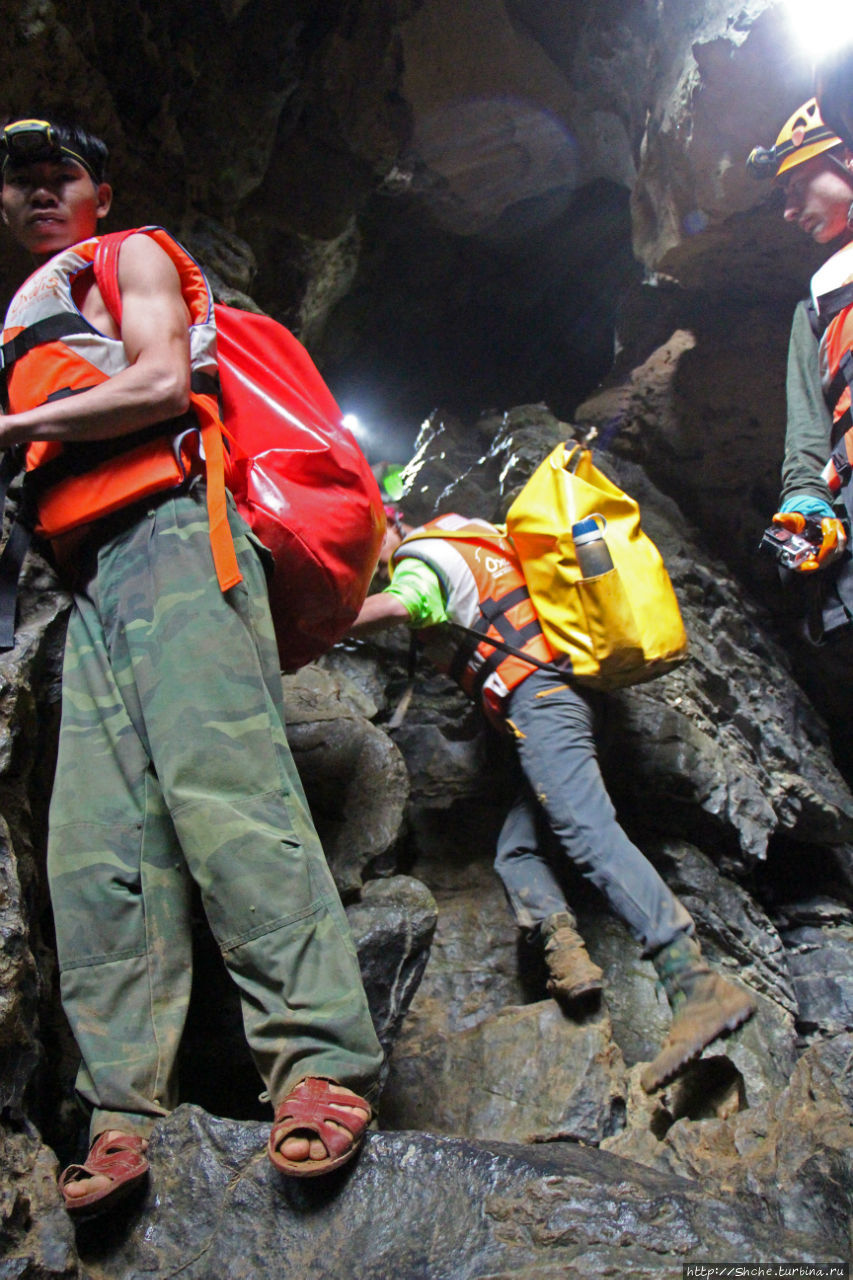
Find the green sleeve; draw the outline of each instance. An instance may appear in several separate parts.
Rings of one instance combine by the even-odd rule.
[[[787,426],[780,503],[795,494],[810,494],[832,504],[833,500],[821,473],[830,456],[832,419],[821,390],[818,357],[818,342],[812,330],[806,304],[801,301],[795,310],[790,337],[786,386],[787,406]]]
[[[403,559],[395,566],[391,583],[385,590],[403,603],[409,614],[409,625],[418,628],[434,626],[447,621],[448,617],[445,606],[444,592],[438,575],[422,561],[409,557]]]

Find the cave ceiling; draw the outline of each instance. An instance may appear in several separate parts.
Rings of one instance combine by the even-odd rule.
[[[701,317],[730,332],[732,314],[766,310],[773,333],[805,286],[816,259],[781,222],[772,194],[746,176],[743,160],[754,142],[770,143],[780,122],[810,90],[809,70],[792,46],[782,4],[683,0],[299,0],[9,0],[0,107],[4,114],[66,115],[83,119],[110,142],[117,193],[111,226],[163,222],[194,248],[223,291],[242,292],[301,334],[343,404],[375,424],[374,449],[405,452],[422,418],[437,405],[464,416],[540,400],[564,418],[629,360],[645,360],[672,312],[674,288],[688,318]],[[1,276],[6,296],[28,266],[6,242]],[[661,306],[642,298],[658,288]]]

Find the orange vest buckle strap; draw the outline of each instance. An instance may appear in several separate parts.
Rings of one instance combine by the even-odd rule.
[[[812,278],[810,293],[811,305],[817,317],[816,331],[819,341],[818,357],[823,394],[833,418],[833,447],[837,444],[851,424],[851,386],[853,382],[853,358],[851,354],[851,325],[853,321],[853,244],[848,244],[828,259]]]
[[[813,314],[817,316],[817,336],[821,335],[831,321],[845,309],[853,303],[853,284],[848,283],[820,295],[817,300],[817,305],[812,307]]]
[[[187,431],[176,435],[177,424],[158,424],[158,428],[114,441],[97,442],[115,446],[101,450],[88,446],[67,449],[26,473],[25,486],[34,497],[38,512],[35,531],[43,537],[55,538],[93,521],[80,518],[80,511],[96,505],[99,520],[123,508],[169,489],[176,489],[201,468],[194,466],[192,456],[180,442],[186,438]],[[196,436],[199,428],[195,424],[191,429]],[[172,428],[165,435],[162,427]],[[186,421],[195,421],[188,415]]]
[[[466,685],[472,695],[479,695],[487,678],[501,666],[507,653],[541,668],[557,670],[553,663],[545,663],[525,651],[523,647],[541,635],[541,628],[537,618],[532,618],[520,628],[515,627],[508,614],[530,597],[526,587],[520,586],[500,599],[486,599],[480,601],[481,618],[470,628],[463,628],[452,622],[455,629],[464,630],[470,638],[468,642],[461,644],[448,674],[459,683],[464,682],[467,665],[481,644],[494,645],[491,655],[482,661]],[[502,643],[487,633],[495,629]]]

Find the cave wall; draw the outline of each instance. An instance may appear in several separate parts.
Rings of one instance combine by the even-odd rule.
[[[571,419],[596,428],[616,471],[641,488],[654,481],[668,553],[701,644],[692,672],[617,702],[608,779],[627,821],[698,915],[715,960],[741,966],[766,999],[759,1028],[650,1112],[631,1081],[665,1026],[649,974],[621,930],[581,894],[581,915],[596,959],[630,979],[612,983],[604,1013],[577,1028],[558,1018],[524,965],[489,865],[498,812],[488,791],[495,763],[470,715],[446,688],[419,676],[422,706],[392,742],[378,725],[403,685],[403,654],[364,659],[339,649],[326,665],[341,687],[314,673],[289,701],[295,750],[358,935],[386,1045],[399,1044],[387,1093],[388,1125],[430,1127],[486,1142],[532,1137],[603,1145],[654,1168],[629,1194],[681,1196],[690,1177],[760,1195],[727,1238],[765,1242],[790,1227],[814,1250],[836,1184],[849,1185],[849,1100],[837,1093],[839,1042],[853,1022],[844,955],[850,937],[851,707],[843,656],[814,658],[792,640],[788,605],[754,546],[775,504],[784,418],[784,365],[789,317],[821,255],[782,222],[774,193],[746,178],[744,160],[810,92],[809,70],[790,42],[781,3],[684,0],[296,0],[20,0],[10,6],[0,61],[0,115],[79,115],[110,142],[118,194],[111,226],[163,222],[197,253],[221,297],[267,310],[302,335],[344,407],[364,416],[371,459],[409,457],[422,419],[431,414],[410,503],[425,517],[449,502],[483,511],[525,475]],[[25,649],[1,668],[0,881],[4,1168],[0,1242],[35,1262],[25,1274],[82,1274],[39,1132],[65,1152],[78,1134],[69,1101],[73,1055],[58,1007],[42,863],[64,602],[46,566],[32,562]],[[163,1138],[163,1179],[178,1148],[202,1153],[185,1201],[256,1136],[182,1112]],[[210,1056],[208,1086],[188,1099],[241,1120],[254,1117],[253,1081],[237,1053],[226,1079]],[[117,1252],[95,1243],[85,1261],[104,1275],[154,1269],[146,1234],[159,1219],[156,1195]],[[405,1160],[456,1160],[467,1175],[498,1157],[412,1139]],[[687,1258],[718,1238],[699,1225],[643,1243],[652,1258],[680,1249]],[[549,1074],[544,1103],[529,1072],[564,1054],[583,1085],[566,1102],[560,1073]],[[543,1183],[571,1200],[582,1177],[558,1151]],[[596,1180],[618,1168],[594,1159],[577,1203],[594,1224]],[[609,1265],[605,1227],[591,1226],[584,1275]],[[28,265],[4,239],[0,291],[7,296]],[[410,1020],[399,1024],[421,976],[436,919],[432,893],[441,907],[432,957]],[[538,1240],[549,1229],[540,1204],[513,1205]],[[262,1204],[279,1214],[300,1210],[260,1180]],[[847,1199],[831,1225],[831,1247],[840,1254],[847,1237]],[[403,1159],[393,1141],[375,1141],[375,1162]],[[381,1190],[366,1161],[365,1214]],[[472,1060],[486,1073],[479,1089],[464,1093]],[[180,1239],[163,1245],[183,1265]]]
[[[714,539],[724,505],[729,563],[755,579],[754,533],[767,516],[780,455],[785,325],[821,255],[781,221],[772,193],[747,177],[743,161],[754,142],[771,142],[781,121],[810,91],[810,69],[790,38],[783,3],[754,0],[733,10],[724,2],[625,0],[618,4],[517,0],[389,0],[365,7],[354,0],[177,3],[32,0],[14,6],[4,49],[0,111],[79,114],[106,136],[113,150],[117,192],[113,224],[162,221],[199,253],[222,295],[245,294],[303,336],[345,407],[363,417],[372,453],[404,460],[421,420],[436,404],[466,415],[541,399],[569,420],[599,385],[620,385],[678,330],[693,334],[666,434],[634,415],[643,462]],[[0,280],[6,294],[27,265],[7,243]],[[719,457],[737,456],[737,483],[721,478]]]
[[[633,328],[620,307],[626,293],[661,275],[700,295],[746,330],[754,307],[775,318],[802,292],[812,260],[744,172],[743,160],[755,139],[771,140],[779,122],[808,91],[808,70],[791,47],[781,4],[755,0],[729,15],[727,4],[625,0],[617,5],[501,0],[464,4],[443,0],[390,0],[364,7],[354,0],[177,4],[34,1],[15,6],[4,51],[3,112],[71,113],[84,117],[111,142],[118,188],[114,224],[160,220],[188,241],[228,288],[241,290],[304,336],[341,397],[373,423],[377,447],[393,445],[393,430],[410,443],[418,424],[435,403],[467,413],[542,398],[565,417],[608,375],[616,352],[639,354],[649,327]],[[5,252],[1,279],[6,292],[25,266],[19,255]]]

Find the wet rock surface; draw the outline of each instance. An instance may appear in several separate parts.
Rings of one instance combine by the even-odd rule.
[[[445,1276],[468,1280],[489,1276],[578,1275],[659,1275],[664,1258],[676,1258],[679,1263],[759,1248],[763,1260],[844,1256],[827,1237],[814,1238],[781,1226],[751,1194],[723,1201],[689,1180],[572,1144],[520,1147],[401,1132],[368,1134],[356,1167],[321,1184],[283,1180],[263,1155],[266,1127],[217,1120],[193,1108],[182,1108],[159,1127],[151,1147],[152,1179],[146,1197],[119,1226],[81,1229],[77,1242],[86,1272],[109,1280],[145,1274],[249,1279],[263,1273],[343,1275],[372,1280],[394,1276]]]
[[[853,1116],[850,1109],[850,1069],[853,1038],[842,1034],[812,1046],[799,1061],[787,1086],[763,1103],[729,1116],[694,1124],[678,1117],[679,1102],[690,1085],[672,1087],[659,1102],[659,1123],[675,1119],[660,1142],[648,1134],[625,1132],[604,1144],[606,1148],[655,1167],[698,1179],[711,1178],[715,1186],[723,1186],[737,1198],[761,1184],[765,1211],[785,1227],[822,1234],[829,1250],[849,1251],[853,1147]],[[665,1118],[668,1103],[673,1109]]]
[[[5,1120],[0,1125],[0,1259],[0,1272],[4,1277],[35,1277],[39,1279],[74,1280],[81,1275],[74,1229],[57,1193],[56,1178],[59,1170],[55,1156],[42,1142],[34,1128]]]
[[[509,1007],[473,1026],[450,1034],[439,1014],[430,1020],[422,1004],[394,1054],[393,1076],[384,1118],[395,1128],[410,1128],[512,1142],[568,1140],[594,1145],[623,1126],[625,1114],[625,1067],[605,1016],[568,1019],[553,1000]]]
[[[375,704],[344,677],[312,665],[282,679],[288,737],[326,856],[342,894],[346,897],[357,892],[367,871],[373,875],[388,874],[396,865],[394,847],[400,833],[410,784],[403,757],[389,738],[370,722],[377,711]]]
[[[413,997],[419,985],[428,959],[437,919],[437,906],[432,896],[423,884],[411,877],[396,876],[385,880],[375,880],[366,884],[358,902],[348,909],[347,916],[356,943],[362,975],[377,1035],[386,1054],[390,1054]]]
[[[834,923],[818,927],[805,925],[785,931],[784,937],[798,1010],[798,1024],[807,1033],[819,1032],[833,1034],[853,1029],[853,977],[850,972],[850,947],[853,940],[853,921],[849,912],[844,910]]]

